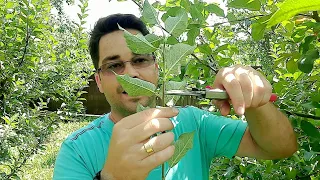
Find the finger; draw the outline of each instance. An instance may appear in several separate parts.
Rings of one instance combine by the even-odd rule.
[[[228,100],[213,100],[213,102],[218,109],[220,110],[221,115],[225,116],[229,114],[230,112],[230,104]]]
[[[213,89],[219,89],[223,90],[225,89],[222,83],[225,76],[233,70],[233,68],[229,67],[224,68],[220,69],[216,76],[216,80],[215,78],[212,88]]]
[[[222,104],[223,106],[224,101],[228,101],[226,100],[212,100],[213,103],[216,107],[217,108],[221,110]]]
[[[244,113],[244,108],[245,110],[244,104],[245,104],[241,87],[240,83],[239,83],[234,74],[230,73],[228,74],[227,74],[222,82],[222,83],[228,94],[231,100],[231,101],[236,113],[239,115],[243,115]]]
[[[141,142],[139,151],[141,152],[140,154],[140,158],[143,159],[150,155],[163,150],[172,144],[174,140],[174,133],[172,132],[166,132],[168,133],[161,134],[155,137],[154,137],[145,143],[142,143]],[[146,148],[149,147],[151,148],[153,152],[152,153],[148,153]]]
[[[264,97],[265,93],[265,87],[262,79],[259,75],[258,73],[252,73],[254,72],[250,73],[249,73],[251,80],[252,78],[253,86],[253,96],[251,104],[251,107],[258,107]]]
[[[134,139],[134,142],[140,142],[159,132],[167,131],[173,129],[173,124],[170,119],[166,118],[155,118],[148,121],[144,122],[137,126],[131,129],[130,129],[128,133],[132,134],[132,139]]]
[[[267,81],[264,77],[262,80],[263,80],[263,83],[266,89],[265,88],[265,93],[263,98],[260,104],[258,105],[261,106],[269,102],[270,100],[270,98],[272,94],[272,87],[268,80]]]
[[[176,116],[179,112],[178,109],[170,107],[166,108],[153,108],[139,112],[124,118],[115,125],[115,126],[122,127],[128,129],[130,129],[146,121],[149,121],[150,119],[159,118],[168,118]]]
[[[229,114],[230,114],[231,107],[229,101],[224,101],[220,109],[220,111],[221,115],[225,116]]]
[[[166,162],[174,153],[175,148],[174,145],[170,145],[161,151],[155,152],[155,153],[151,155],[146,157],[145,159],[141,160],[141,164],[142,168],[149,168],[147,169],[151,170],[160,165]]]
[[[251,106],[251,104],[253,96],[253,84],[251,78],[250,80],[249,71],[250,70],[240,67],[237,70],[236,68],[235,74],[237,78],[240,83],[242,91],[245,104],[245,108],[247,108]]]

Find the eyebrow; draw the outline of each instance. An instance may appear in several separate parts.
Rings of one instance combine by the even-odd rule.
[[[120,59],[120,55],[110,55],[112,56],[107,56],[102,60],[102,64],[107,63],[105,62],[110,61]],[[133,57],[131,58],[134,58],[136,56],[143,55],[141,54],[132,53]]]
[[[108,61],[113,60],[119,59],[121,57],[118,55],[110,55],[112,56],[107,56],[102,60],[102,64],[103,64]]]

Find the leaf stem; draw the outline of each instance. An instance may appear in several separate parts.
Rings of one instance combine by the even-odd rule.
[[[163,44],[162,56],[163,64],[163,72],[162,87],[163,92],[162,95],[162,107],[165,107],[166,103],[165,105],[165,93],[166,87],[165,89],[166,75],[166,70],[165,55],[164,57],[165,53],[166,39],[166,37]],[[165,167],[163,162],[162,166],[162,170],[161,177],[162,175],[161,179],[164,180],[165,180]],[[163,37],[165,37],[164,31],[162,29]]]

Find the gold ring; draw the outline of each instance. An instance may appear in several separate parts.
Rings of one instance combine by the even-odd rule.
[[[154,152],[154,151],[151,145],[147,145],[147,143],[143,145],[144,148],[147,153],[150,154]]]

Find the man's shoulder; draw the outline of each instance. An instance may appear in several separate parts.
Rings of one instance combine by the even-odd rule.
[[[83,140],[97,136],[100,136],[104,133],[108,132],[108,128],[106,127],[108,122],[108,118],[107,115],[104,115],[96,119],[87,125],[77,130],[72,133],[67,137],[66,141],[73,142],[80,140]]]

